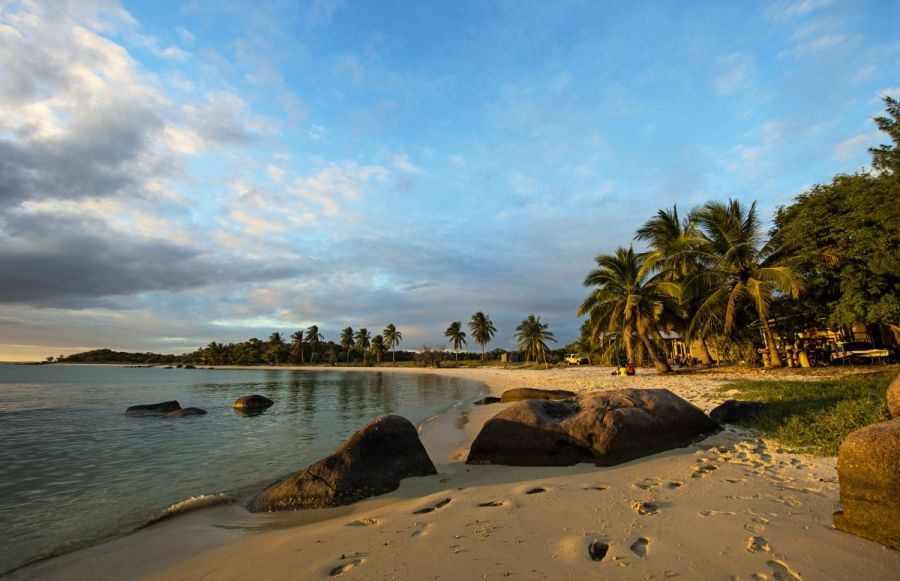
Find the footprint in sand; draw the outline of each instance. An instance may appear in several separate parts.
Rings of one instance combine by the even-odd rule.
[[[659,511],[659,506],[656,502],[650,501],[633,501],[631,507],[637,512],[642,515],[656,515]]]
[[[704,510],[699,512],[698,514],[703,517],[718,516],[732,516],[737,514],[731,511]]]
[[[528,495],[542,493],[546,491],[546,489],[541,487],[537,487],[531,489],[525,492]]]
[[[648,551],[647,550],[650,540],[644,537],[641,537],[631,545],[630,550],[636,555],[641,558],[646,557]]]
[[[672,489],[676,489],[682,486],[684,482],[678,481],[671,481],[666,484],[667,488]]]
[[[773,570],[773,576],[776,581],[801,581],[801,577],[798,573],[791,569],[789,565],[783,561],[779,560],[772,560],[767,563]]]
[[[350,522],[345,526],[373,526],[378,524],[377,520],[373,518],[363,518]]]
[[[588,546],[588,552],[592,561],[602,561],[608,553],[609,548],[609,544],[598,540],[594,540]]]
[[[329,573],[329,577],[334,577],[339,576],[353,568],[360,565],[365,561],[362,559],[356,559],[336,567],[332,569]]]
[[[605,491],[609,489],[609,487],[604,485],[597,485],[599,486],[594,486],[585,488],[584,490],[588,490]]]
[[[648,490],[659,485],[658,481],[654,479],[650,478],[646,478],[642,481],[632,485],[643,490]]]
[[[489,502],[479,503],[478,506],[481,507],[499,507],[504,505],[506,503],[503,501],[487,501]]]
[[[765,529],[767,524],[769,524],[769,520],[761,517],[756,517],[751,520],[751,522],[746,524],[744,527],[746,531],[756,534],[761,534]]]
[[[452,499],[448,498],[437,503],[433,506],[425,507],[417,510],[412,513],[414,515],[430,513],[445,506],[450,503]]]
[[[755,536],[749,538],[747,542],[746,551],[753,553],[760,553],[762,552],[766,553],[770,552],[770,548],[767,539],[759,536]]]

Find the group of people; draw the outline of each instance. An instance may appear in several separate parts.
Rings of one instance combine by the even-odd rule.
[[[613,371],[611,375],[628,376],[634,376],[636,373],[634,365],[632,363],[628,363],[627,366],[620,366]]]

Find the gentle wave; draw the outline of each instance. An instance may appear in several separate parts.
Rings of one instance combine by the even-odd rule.
[[[235,501],[230,497],[224,494],[220,494],[203,495],[195,496],[178,502],[171,505],[164,510],[162,514],[150,520],[143,526],[146,527],[164,520],[190,512],[218,505],[230,504]]]

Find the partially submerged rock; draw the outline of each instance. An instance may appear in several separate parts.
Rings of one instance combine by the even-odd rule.
[[[892,418],[900,417],[900,374],[890,384],[887,391],[887,403]]]
[[[346,505],[368,497],[375,496],[395,490],[404,478],[437,474],[436,470],[419,439],[415,426],[402,416],[388,415],[376,419],[362,427],[333,454],[311,465],[302,471],[269,487],[250,502],[248,509],[255,512],[324,508]]]
[[[187,407],[170,412],[166,414],[166,417],[171,418],[179,418],[189,416],[204,415],[208,412],[200,408],[194,407]]]
[[[503,403],[514,402],[529,400],[564,400],[576,397],[576,393],[565,390],[548,390],[532,388],[516,388],[505,391],[500,398]]]
[[[840,447],[838,458],[838,472],[842,510],[833,514],[834,526],[841,530],[873,540],[896,549],[900,550],[900,417],[888,421],[864,427],[850,434]]]
[[[244,396],[237,399],[233,404],[234,409],[250,411],[258,411],[266,409],[272,406],[275,402],[261,395],[254,394],[252,395]]]
[[[179,402],[175,400],[151,404],[142,404],[131,406],[126,409],[126,415],[164,415],[177,410],[181,409]]]
[[[753,401],[740,401],[732,399],[726,401],[715,408],[709,414],[712,419],[720,424],[733,424],[757,418],[765,407],[765,403]]]
[[[599,466],[615,465],[636,458],[687,445],[722,428],[696,407],[666,389],[620,389],[585,394],[570,401],[529,400],[518,403],[500,412],[487,422],[473,443],[467,460],[468,464],[494,464],[528,466],[566,466],[584,462],[592,462]]]

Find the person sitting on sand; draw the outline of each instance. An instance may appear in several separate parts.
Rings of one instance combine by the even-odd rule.
[[[636,372],[634,365],[631,363],[629,363],[625,371],[625,375],[629,376],[633,376],[637,373]]]

